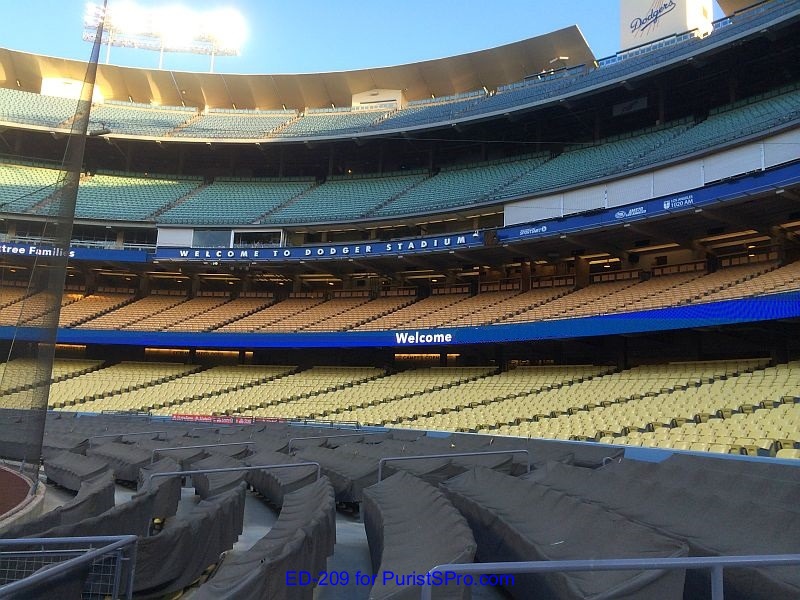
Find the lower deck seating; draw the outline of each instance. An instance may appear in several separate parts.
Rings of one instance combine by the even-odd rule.
[[[375,581],[369,596],[374,599],[419,599],[420,587],[405,579],[412,573],[423,574],[435,566],[443,564],[472,563],[476,552],[476,543],[467,521],[437,488],[407,473],[400,472],[364,490],[363,516]],[[436,588],[436,598],[470,598],[469,587],[450,584]]]
[[[630,520],[602,507],[534,483],[478,467],[442,484],[446,495],[466,518],[475,535],[477,546],[476,558],[481,562],[536,560],[565,560],[585,558],[677,558],[689,555],[687,544]],[[512,597],[521,599],[538,598],[572,599],[601,598],[659,598],[680,600],[683,596],[685,572],[676,570],[635,572],[621,571],[517,575],[513,585],[505,589]]]
[[[218,562],[221,554],[231,549],[243,530],[243,521],[246,484],[242,483],[236,488],[208,499],[202,500],[188,510],[168,520],[162,530],[155,535],[139,539],[137,546],[137,558],[134,585],[134,592],[139,596],[162,597],[179,592],[196,580],[212,565]]]
[[[246,552],[241,554],[233,553],[226,555],[213,577],[195,591],[193,597],[199,600],[255,600],[263,598],[274,600],[312,599],[314,586],[287,586],[287,577],[293,572],[307,572],[317,574],[326,570],[326,560],[333,552],[336,539],[334,491],[329,481],[323,477],[286,495],[280,514],[272,529]]]
[[[287,495],[302,488],[316,480],[317,470],[314,465],[297,467],[255,470],[247,472],[246,481],[272,504],[279,507],[283,506],[284,500]],[[279,452],[264,450],[244,458],[244,462],[248,466],[277,465],[289,465],[304,462],[298,458]]]
[[[48,479],[62,487],[77,492],[81,487],[83,481],[96,478],[106,471],[112,471],[103,459],[89,457],[70,452],[64,452],[44,462],[44,472]]]
[[[618,515],[628,523],[637,522],[688,546],[690,556],[709,556],[779,554],[797,552],[800,526],[795,502],[788,506],[775,503],[773,495],[791,495],[797,492],[797,476],[794,468],[775,465],[761,469],[740,463],[715,461],[711,463],[694,457],[673,456],[663,463],[644,464],[624,460],[595,471],[554,464],[546,471],[531,476],[539,488],[555,494],[577,497]],[[724,571],[725,597],[737,600],[789,600],[800,595],[800,571],[793,567],[769,569],[728,569]],[[686,597],[707,598],[710,587],[707,571],[687,571]]]

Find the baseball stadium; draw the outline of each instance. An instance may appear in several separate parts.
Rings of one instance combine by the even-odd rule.
[[[620,0],[620,52],[596,57],[577,25],[490,49],[394,66],[299,74],[213,73],[214,58],[233,51],[202,33],[191,48],[211,56],[212,73],[114,66],[100,59],[113,45],[142,47],[152,31],[126,31],[112,3],[87,10],[88,62],[0,48],[0,572],[0,598],[315,599],[797,600],[800,596],[800,15],[799,0],[718,0],[723,18],[713,19],[710,0]]]

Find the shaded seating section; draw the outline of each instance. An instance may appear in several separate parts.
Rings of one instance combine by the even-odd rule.
[[[16,303],[23,299],[28,293],[27,282],[21,282],[17,285],[15,285],[10,283],[0,287],[0,308]]]
[[[597,275],[591,285],[575,290],[573,277],[533,279],[530,291],[486,291],[473,296],[457,290],[440,290],[422,301],[408,295],[384,296],[371,300],[367,294],[343,293],[330,299],[321,294],[300,294],[273,304],[269,297],[245,296],[232,300],[224,292],[207,292],[191,299],[178,292],[157,291],[134,302],[132,294],[103,292],[87,295],[71,292],[64,295],[60,326],[97,329],[245,332],[270,331],[280,332],[403,329],[524,322],[650,309],[798,289],[800,285],[800,261],[779,267],[766,253],[761,260],[746,264],[728,265],[712,273],[705,274],[700,263],[684,265],[691,271],[656,275],[645,279],[637,270],[604,274],[616,276],[617,281],[605,281]],[[23,288],[5,288],[5,303],[0,297],[0,323],[15,324],[21,316],[28,325],[36,322],[44,316],[47,296],[43,291],[25,298]]]
[[[642,464],[626,461],[593,471],[556,464],[536,476],[537,486],[558,494],[565,494],[618,514],[630,523],[641,523],[688,545],[691,556],[706,556],[780,554],[797,552],[800,534],[796,503],[787,506],[776,498],[796,497],[798,490],[797,475],[794,468],[727,461],[723,463],[702,458],[673,456],[663,463]],[[800,571],[787,567],[763,569],[725,569],[725,598],[756,600],[796,598],[800,592]],[[708,572],[690,570],[687,574],[687,595],[693,598],[709,598]]]
[[[80,329],[120,329],[135,322],[139,321],[169,309],[178,304],[187,300],[186,295],[165,295],[154,293],[79,325]]]
[[[167,135],[175,128],[193,118],[197,113],[193,107],[169,106],[154,107],[146,104],[120,103],[109,101],[109,102],[94,104],[91,110],[91,129],[108,128],[115,134],[132,135],[154,137],[163,137]]]
[[[44,168],[31,165],[0,164],[0,199],[4,212],[15,213],[26,212],[39,203],[47,198],[54,192],[59,173],[57,169]],[[3,90],[0,90],[0,98],[3,94]]]
[[[373,570],[377,577],[369,598],[417,599],[421,588],[400,580],[401,576],[413,573],[423,574],[436,565],[456,563],[472,563],[476,552],[476,543],[467,521],[437,488],[409,474],[400,472],[364,490],[363,516]],[[435,598],[470,598],[467,587],[449,585],[436,588]]]
[[[150,442],[139,442],[139,444],[154,452],[154,457],[157,461],[167,458],[174,460],[180,465],[180,470],[191,470],[196,462],[208,457],[208,453],[202,448],[184,448],[181,446],[193,446],[202,445],[195,440],[181,437],[183,438],[173,439],[168,441]]]
[[[388,461],[384,463],[381,472],[384,477],[397,472],[408,472],[432,485],[436,485],[474,465],[480,465],[511,473],[514,454],[504,454],[446,457],[425,457],[429,455],[439,455],[451,453],[478,452],[490,450],[482,439],[440,440],[423,436],[412,442],[392,439],[388,439],[372,443],[373,438],[365,438],[362,442],[346,444],[335,449],[341,456],[373,458],[376,468],[375,476],[377,481],[377,467],[379,459],[402,457],[416,457],[412,460],[402,460]]]
[[[173,325],[194,319],[197,316],[218,307],[229,299],[223,295],[215,295],[213,296],[202,296],[189,299],[167,309],[127,325],[123,329],[129,330],[152,331],[164,330]]]
[[[268,137],[272,131],[298,117],[295,110],[239,110],[229,111],[213,108],[198,115],[185,125],[171,132],[170,137],[206,138],[211,139],[245,139],[249,138],[264,139]]]
[[[751,296],[775,292],[780,292],[800,288],[800,261],[795,261],[732,285],[724,289],[707,294],[703,297],[703,301],[712,301]]]
[[[86,433],[78,433],[54,432],[45,430],[42,445],[42,458],[46,460],[66,451],[84,455],[87,448],[88,448],[89,440]]]
[[[273,325],[279,326],[284,319],[293,318],[298,314],[310,309],[323,302],[325,298],[320,297],[292,297],[272,305],[219,328],[217,331],[226,332],[253,332],[261,330]]]
[[[97,317],[105,313],[118,308],[134,300],[134,295],[130,293],[115,293],[102,292],[85,295],[74,302],[63,307],[59,316],[59,327],[74,327],[82,323]]]
[[[509,297],[496,304],[478,308],[467,318],[469,322],[465,323],[464,317],[457,323],[453,320],[441,324],[446,325],[487,324],[500,322],[507,318],[511,318],[515,315],[528,311],[540,305],[547,303],[573,291],[574,287],[574,277],[567,277],[531,282],[538,285],[529,290]]]
[[[276,223],[310,221],[316,216],[322,221],[356,220],[370,214],[375,208],[390,202],[395,198],[420,185],[426,177],[425,173],[418,172],[411,174],[383,174],[371,176],[333,176],[328,178],[323,185],[312,187],[291,201],[266,214],[260,221],[267,223]]]
[[[634,285],[601,297],[592,303],[576,307],[571,311],[571,316],[585,316],[610,313],[636,309],[641,310],[647,307],[653,308],[668,305],[672,298],[671,294],[678,288],[703,276],[704,273],[695,271],[690,273],[679,273],[654,277],[648,280],[639,282]]]
[[[272,390],[264,390],[268,397],[239,411],[247,416],[324,418],[348,421],[357,420],[362,416],[358,409],[416,396],[437,386],[450,388],[459,383],[485,376],[495,370],[490,367],[445,367],[419,369],[400,372],[389,376],[381,376],[375,371],[352,371],[353,375],[367,375],[358,377],[351,376],[348,382],[356,385],[343,385],[319,390],[317,394],[274,394]],[[301,372],[297,377],[301,382],[304,377]]]
[[[791,468],[775,463],[755,463],[739,461],[715,461],[706,456],[677,453],[659,463],[649,463],[631,460],[617,460],[607,463],[602,470],[612,478],[630,477],[641,483],[656,481],[670,487],[688,488],[702,494],[722,494],[725,498],[751,502],[797,513],[796,495],[798,488],[797,472]],[[548,464],[546,477],[560,478],[558,473],[550,474]],[[564,468],[563,473],[569,476],[575,472]]]
[[[273,132],[273,137],[304,137],[319,136],[326,137],[358,132],[368,129],[372,124],[377,122],[385,116],[388,111],[378,111],[352,110],[348,108],[339,110],[333,109],[307,109],[302,117]]]
[[[365,323],[355,328],[357,330],[375,330],[420,327],[419,323],[433,322],[444,317],[453,305],[465,300],[469,297],[467,293],[443,293],[432,295],[391,313]]]
[[[201,501],[167,521],[163,529],[155,535],[139,539],[137,547],[137,559],[134,583],[134,591],[138,597],[160,598],[183,589],[199,578],[208,567],[218,562],[221,554],[232,548],[242,531],[245,496],[245,483],[240,483],[236,488]]]
[[[189,320],[176,323],[165,328],[164,331],[210,331],[235,321],[264,308],[273,302],[272,296],[255,296],[251,297],[240,297],[210,309],[205,312],[195,316]]]
[[[410,101],[403,108],[389,114],[384,118],[373,125],[373,129],[402,129],[408,127],[418,127],[426,124],[450,120],[456,117],[458,113],[479,104],[485,95],[485,91],[481,90],[451,96],[429,99]]]
[[[477,545],[476,557],[480,562],[619,558],[675,558],[688,556],[688,544],[624,517],[605,508],[531,482],[525,481],[484,468],[478,467],[444,483],[442,488],[455,507],[465,516],[474,534]],[[558,573],[534,575],[516,575],[514,584],[505,590],[515,598],[532,598],[541,597],[565,599],[604,598],[683,598],[684,571],[656,572],[607,571],[602,572]]]
[[[693,280],[670,290],[668,296],[664,298],[671,306],[683,303],[702,302],[714,299],[713,294],[722,290],[748,280],[775,268],[776,264],[772,262],[761,262],[752,264],[740,265],[727,267]],[[630,308],[637,309],[647,307],[634,304]]]
[[[277,323],[264,326],[262,331],[287,332],[294,332],[306,330],[319,330],[318,328],[325,330],[330,326],[329,321],[341,315],[345,315],[351,311],[355,311],[369,301],[369,296],[358,297],[336,298],[326,301],[298,314],[286,318]]]
[[[443,169],[433,176],[423,180],[410,189],[394,198],[390,202],[381,204],[367,214],[371,217],[388,216],[402,214],[427,213],[437,210],[445,210],[489,201],[497,197],[497,191],[526,174],[545,161],[544,157],[538,156],[522,160],[473,165],[468,167]]]
[[[151,174],[146,176],[136,177],[128,175],[96,174],[89,177],[84,177],[80,185],[76,208],[76,217],[112,220],[143,221],[148,220],[151,214],[168,204],[189,193],[200,185],[201,180],[188,178],[182,179],[172,179]]]
[[[332,555],[336,538],[335,515],[335,503],[333,489],[327,478],[323,477],[286,495],[278,518],[271,530],[245,553],[231,553],[227,554],[211,579],[198,588],[192,596],[198,599],[215,599],[227,598],[241,600],[268,598],[277,600],[301,598],[310,600],[313,596],[313,585],[290,587],[287,583],[287,571],[308,572],[316,574],[326,570],[327,557]]]
[[[618,281],[596,283],[577,290],[548,302],[534,306],[527,310],[507,316],[498,322],[504,323],[524,322],[548,319],[568,318],[576,314],[583,308],[594,306],[605,297],[636,285],[638,278]]]
[[[33,326],[43,324],[47,317],[53,317],[52,313],[48,314],[48,306],[59,303],[54,296],[46,291],[38,291],[15,302],[0,308],[0,325],[24,325]],[[79,300],[82,295],[66,291],[60,299],[60,305],[63,307]]]
[[[513,298],[521,293],[518,289],[507,291],[488,291],[469,297],[453,306],[447,311],[448,315],[442,315],[441,321],[433,326],[475,326],[487,323],[490,315],[502,307]]]
[[[263,215],[274,210],[307,191],[315,185],[314,179],[306,178],[264,179],[250,180],[220,177],[215,180],[213,184],[204,186],[158,215],[156,221],[160,223],[222,224],[236,224],[253,223]]]
[[[231,548],[242,530],[245,488],[243,483],[232,484],[210,474],[204,482],[196,480],[198,491],[211,498],[194,503],[190,499],[175,517],[181,493],[179,477],[150,480],[149,475],[156,472],[179,470],[179,464],[171,459],[163,459],[142,469],[133,480],[140,480],[139,491],[128,501],[114,507],[114,485],[112,469],[117,470],[121,464],[134,462],[140,457],[135,446],[127,447],[127,457],[121,448],[129,445],[113,440],[91,449],[93,458],[74,454],[48,461],[48,472],[62,485],[75,487],[75,482],[84,478],[75,500],[47,514],[37,522],[28,524],[14,533],[42,537],[134,534],[139,536],[134,592],[143,597],[158,596],[183,589],[219,559],[221,553]],[[53,418],[47,420],[58,430],[64,430],[70,425],[85,430],[85,436],[113,428],[121,430],[121,440],[135,437],[125,435],[124,430],[134,431],[141,428],[141,422],[105,416],[82,419]],[[188,431],[190,424],[163,424],[172,434],[179,436]],[[151,536],[151,524],[154,518],[167,519],[164,529]],[[214,465],[232,459],[216,456]],[[98,476],[89,478],[103,464]],[[105,467],[106,458],[111,464]]]
[[[342,331],[352,329],[359,325],[394,311],[398,310],[414,301],[415,297],[400,297],[382,297],[371,300],[366,297],[363,302],[354,303],[340,312],[336,312],[328,307],[328,315],[322,320],[302,326],[305,331]]]
[[[564,153],[542,164],[507,185],[497,193],[502,197],[515,197],[527,194],[591,181],[624,171],[639,157],[644,156],[685,130],[687,126],[681,123],[669,127],[640,131],[616,138],[607,138],[597,145],[588,147],[584,144],[568,147]],[[570,211],[577,212],[584,208]],[[562,216],[554,213],[553,217]]]
[[[800,116],[800,91],[794,90],[777,96],[756,101],[742,102],[718,109],[713,109],[707,119],[684,131],[670,140],[665,140],[659,147],[635,161],[634,166],[654,164],[661,161],[709,148],[730,141],[740,139],[749,135],[761,132],[789,121]]]

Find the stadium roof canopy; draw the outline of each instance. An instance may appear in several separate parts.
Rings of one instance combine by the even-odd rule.
[[[444,58],[403,65],[329,73],[257,75],[200,73],[100,65],[97,81],[100,89],[106,99],[179,106],[250,109],[314,108],[350,106],[353,95],[377,89],[403,90],[406,100],[415,100],[452,95],[512,83],[546,70],[592,63],[595,58],[578,26],[572,26],[546,34],[490,49]],[[84,79],[85,62],[38,55],[0,48],[0,80],[5,87],[16,87],[38,93],[44,78]]]
[[[757,4],[757,0],[717,0],[717,2],[726,16],[729,16],[736,12]]]

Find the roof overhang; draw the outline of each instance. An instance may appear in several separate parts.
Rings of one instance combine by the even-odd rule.
[[[546,34],[490,49],[444,58],[403,65],[329,73],[263,75],[200,73],[100,65],[96,82],[106,99],[177,106],[253,109],[268,109],[343,106],[350,106],[353,94],[379,89],[402,90],[407,101],[452,95],[486,88],[492,89],[550,69],[593,63],[595,58],[578,27],[572,26]],[[0,85],[39,93],[43,77],[83,80],[86,62],[32,54],[0,48]]]

